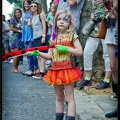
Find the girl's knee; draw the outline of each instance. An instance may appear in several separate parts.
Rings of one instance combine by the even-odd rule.
[[[68,103],[74,101],[74,96],[66,96],[66,102]]]

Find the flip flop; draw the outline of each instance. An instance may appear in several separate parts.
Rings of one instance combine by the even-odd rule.
[[[13,70],[14,73],[20,73],[22,72],[18,69],[19,70]]]

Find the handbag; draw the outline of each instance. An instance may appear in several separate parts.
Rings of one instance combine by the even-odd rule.
[[[95,22],[90,19],[84,26],[82,29],[81,33],[82,31],[82,35],[83,34],[88,36],[92,31],[94,29],[95,23]]]
[[[107,25],[106,27],[107,19],[106,20],[104,16],[100,24],[100,26],[98,30],[96,38],[97,37],[98,38],[105,39],[106,34],[107,30]]]

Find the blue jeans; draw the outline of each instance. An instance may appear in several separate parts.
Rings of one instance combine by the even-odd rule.
[[[33,56],[27,56],[28,63],[29,69],[29,70],[34,71],[34,61]],[[29,48],[33,47],[33,41],[26,41],[25,44],[26,49]]]
[[[38,65],[38,61],[36,56],[33,56],[34,62],[34,69],[38,69],[39,68]]]

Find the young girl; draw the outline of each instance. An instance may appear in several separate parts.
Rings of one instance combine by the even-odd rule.
[[[54,2],[51,3],[51,8],[50,6],[51,10],[48,14],[47,19],[48,26],[49,28],[48,29],[48,33],[46,34],[51,36],[52,34],[52,28],[55,15],[57,8],[58,4]]]
[[[40,3],[36,2],[32,2],[31,5],[31,11],[33,16],[32,19],[33,36],[34,40],[34,47],[42,46],[44,45],[45,47],[46,33],[46,26],[45,15],[42,11],[42,8]],[[38,56],[37,59],[38,59],[39,71],[37,69],[36,73],[38,73],[32,77],[34,78],[39,79],[41,79],[42,76],[43,78],[45,71],[45,59],[41,57]],[[46,52],[45,50],[44,52]],[[35,55],[34,57],[36,57]],[[36,62],[37,64],[37,61]]]
[[[51,44],[55,45],[55,47],[50,49],[49,49],[48,53],[44,53],[37,51],[32,52],[28,53],[29,56],[33,55],[40,56],[47,59],[52,59],[52,63],[51,67],[43,79],[47,82],[53,84],[56,94],[56,120],[63,120],[64,113],[64,98],[66,98],[66,102],[68,103],[68,113],[66,119],[67,120],[75,120],[76,107],[75,103],[74,92],[74,82],[80,80],[82,77],[82,73],[79,68],[78,68],[73,65],[72,56],[72,55],[81,56],[82,56],[83,52],[81,44],[80,44],[78,35],[74,33],[73,28],[73,18],[70,12],[66,10],[61,10],[56,14],[55,21],[56,38],[53,40],[51,40]],[[64,91],[65,89],[65,93],[64,95]]]
[[[26,48],[30,48],[33,47],[33,31],[31,25],[32,13],[30,12],[30,8],[31,0],[24,0],[23,4],[23,8],[24,12],[22,15],[22,27],[23,25],[22,30],[22,34],[23,32],[22,37],[22,41],[24,41],[25,45]],[[33,75],[34,67],[33,56],[27,56],[29,68],[28,71],[27,70],[24,74],[23,72],[24,75],[32,76]]]
[[[13,17],[10,21],[10,28],[12,32],[13,30],[13,33],[11,39],[11,48],[13,51],[23,49],[24,47],[24,43],[21,41],[22,37],[22,31],[21,20],[20,20],[22,15],[22,11],[19,9],[15,9],[14,12],[14,19]],[[13,60],[13,72],[18,73],[22,72],[18,69],[18,67],[20,61],[20,57],[14,57]]]

